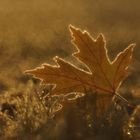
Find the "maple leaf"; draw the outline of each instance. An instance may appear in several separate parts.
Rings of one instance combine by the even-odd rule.
[[[116,92],[119,87],[120,86],[122,81],[126,78],[128,69],[128,65],[129,65],[132,58],[132,55],[133,49],[135,45],[133,44],[129,45],[126,49],[119,53],[114,60],[114,61],[111,62],[108,56],[106,47],[106,43],[103,35],[101,34],[98,36],[96,40],[86,31],[81,32],[81,30],[70,25],[70,30],[72,38],[72,41],[75,46],[77,50],[77,51],[72,54],[77,60],[82,62],[88,67],[89,71],[85,71],[77,67],[61,58],[57,57],[53,58],[57,65],[53,66],[48,64],[43,64],[42,67],[39,67],[35,69],[26,71],[26,73],[34,75],[37,78],[41,79],[43,83],[50,84],[54,84],[55,86],[53,90],[52,94],[65,94],[71,92],[83,92],[91,90],[97,92],[99,97],[98,104],[101,104],[101,102],[105,102],[109,101]],[[104,109],[107,108],[108,104],[104,105],[105,104],[102,104]]]

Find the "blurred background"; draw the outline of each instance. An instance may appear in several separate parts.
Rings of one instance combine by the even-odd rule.
[[[88,31],[96,38],[99,33],[103,33],[105,35],[107,42],[107,47],[109,50],[109,57],[114,58],[117,53],[126,47],[131,43],[136,43],[137,45],[134,56],[134,62],[136,66],[132,68],[139,72],[140,62],[139,64],[140,56],[139,46],[140,40],[139,42],[140,31],[139,33],[140,25],[140,17],[139,0],[130,1],[132,0],[113,0],[115,1],[109,0],[105,1],[101,0],[73,0],[69,1],[63,0],[57,0],[53,1],[49,0],[12,0],[14,1],[8,0],[3,1],[1,0],[0,3],[0,90],[4,90],[12,87],[17,86],[18,80],[23,80],[23,73],[25,70],[34,68],[46,62],[53,63],[52,58],[56,55],[60,56],[64,58],[70,56],[74,49],[74,48],[70,41],[71,40],[70,35],[68,28],[68,25],[71,24],[84,30]]]
[[[0,92],[10,91],[18,86],[22,83],[26,83],[29,79],[23,72],[28,69],[32,69],[39,66],[43,63],[49,63],[53,64],[52,58],[57,55],[73,62],[72,58],[70,58],[71,53],[74,52],[75,48],[71,43],[71,39],[70,34],[68,29],[68,25],[71,24],[83,30],[88,30],[95,39],[99,33],[103,33],[106,39],[108,52],[111,60],[122,50],[132,43],[136,43],[136,47],[134,53],[133,61],[130,68],[132,75],[126,80],[125,85],[129,91],[133,91],[134,95],[139,97],[138,93],[140,90],[139,78],[140,68],[140,38],[140,7],[139,9],[140,1],[138,0],[105,0],[72,0],[68,1],[64,0],[11,0],[0,0]]]

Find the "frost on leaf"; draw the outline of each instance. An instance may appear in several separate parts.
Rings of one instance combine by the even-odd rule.
[[[129,45],[126,49],[119,53],[114,60],[115,61],[110,61],[107,51],[106,47],[106,43],[103,35],[101,34],[95,39],[86,31],[81,31],[81,30],[70,25],[69,27],[71,34],[72,38],[72,42],[75,46],[77,50],[77,51],[72,54],[72,56],[76,58],[79,61],[81,61],[88,67],[89,71],[85,71],[79,68],[59,57],[55,57],[54,60],[57,64],[54,66],[47,64],[43,64],[42,67],[39,67],[35,69],[26,71],[26,73],[34,75],[36,78],[41,79],[43,83],[48,84],[55,84],[52,94],[66,94],[72,92],[81,92],[85,93],[85,91],[92,91],[96,92],[99,97],[98,102],[96,103],[101,104],[104,100],[107,104],[106,105],[107,107],[111,100],[113,95],[114,95],[121,84],[122,81],[126,78],[128,66],[130,63],[132,56],[133,49],[135,45],[133,44]]]

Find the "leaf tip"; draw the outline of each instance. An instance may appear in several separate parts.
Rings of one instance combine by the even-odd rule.
[[[69,27],[70,32],[72,36],[73,38],[73,36],[79,29],[74,26],[70,24]]]
[[[22,73],[26,74],[29,74],[30,72],[30,70],[27,70]]]
[[[59,56],[55,56],[54,58],[53,56],[53,60],[54,60],[56,64],[58,64],[58,60],[61,59]]]
[[[72,30],[76,28],[74,26],[70,24],[69,27],[70,30]]]
[[[22,73],[29,75],[35,75],[33,74],[34,70],[27,70]]]
[[[105,38],[103,34],[101,33],[100,33],[97,38],[97,41],[101,41],[100,40],[105,42]]]
[[[131,44],[124,50],[131,54],[130,57],[132,57],[132,54],[136,45],[135,43]]]
[[[132,51],[133,51],[136,46],[136,43],[132,43],[134,44],[130,44],[129,47]]]
[[[56,62],[59,57],[58,56],[54,56],[56,57],[53,57],[53,60]]]

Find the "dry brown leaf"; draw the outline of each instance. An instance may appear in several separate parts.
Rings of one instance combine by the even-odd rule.
[[[96,40],[93,38],[91,36],[87,31],[83,31],[83,33],[81,30],[70,25],[70,29],[73,40],[72,41],[76,48],[77,48],[77,52],[73,53],[72,55],[77,58],[78,61],[82,61],[89,69],[89,71],[85,71],[81,69],[80,69],[61,58],[57,57],[53,58],[57,65],[53,66],[48,64],[43,64],[42,67],[39,67],[35,69],[26,71],[26,73],[34,75],[37,78],[42,79],[43,83],[50,84],[55,84],[56,86],[53,90],[53,94],[65,94],[71,92],[84,92],[89,90],[96,91],[98,94],[99,98],[97,104],[98,107],[98,104],[103,106],[103,110],[108,107],[107,101],[111,100],[112,96],[114,95],[121,84],[121,83],[127,75],[127,70],[128,66],[130,63],[132,56],[133,49],[135,45],[133,43],[120,53],[117,56],[114,61],[111,62],[108,56],[106,47],[106,43],[103,35],[101,34],[98,36]],[[106,105],[103,104],[103,101],[105,101]]]

